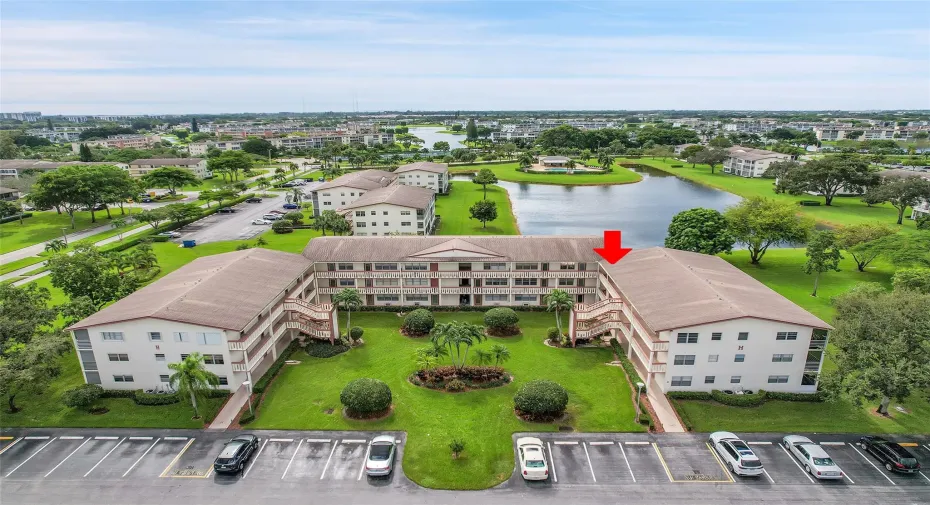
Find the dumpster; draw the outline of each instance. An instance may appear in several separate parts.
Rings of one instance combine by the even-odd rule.
[[[182,244],[184,248],[192,248],[196,246],[196,240],[183,240]]]

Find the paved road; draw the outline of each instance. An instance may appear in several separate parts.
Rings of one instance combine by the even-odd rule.
[[[544,482],[524,482],[516,470],[508,481],[493,489],[475,492],[434,491],[418,487],[403,475],[404,433],[392,433],[400,441],[399,458],[391,478],[371,480],[362,474],[367,443],[380,432],[328,432],[254,431],[260,439],[260,449],[241,476],[215,475],[210,464],[232,432],[177,430],[73,429],[63,430],[5,430],[0,438],[0,502],[20,504],[215,504],[222,505],[285,502],[310,503],[455,504],[600,504],[611,503],[692,504],[746,503],[913,504],[930,502],[930,480],[924,475],[905,476],[887,473],[849,443],[857,437],[849,435],[813,435],[850,476],[845,481],[821,482],[810,479],[777,444],[780,434],[748,434],[744,436],[763,461],[768,475],[758,478],[738,478],[724,471],[705,443],[707,434],[533,434],[543,440],[549,453],[552,479]],[[900,438],[916,445],[912,449],[922,461],[930,461],[930,437]]]

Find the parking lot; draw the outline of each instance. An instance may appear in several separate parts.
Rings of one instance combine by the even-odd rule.
[[[518,467],[507,486],[539,489],[582,486],[594,487],[635,485],[639,486],[705,484],[745,486],[760,490],[786,486],[817,486],[833,488],[864,487],[905,488],[930,495],[930,474],[926,471],[910,475],[888,472],[872,457],[854,444],[858,437],[842,435],[808,435],[814,442],[820,444],[841,468],[846,476],[841,480],[819,480],[806,473],[803,467],[781,444],[781,436],[768,434],[741,434],[765,466],[761,477],[742,477],[732,474],[708,443],[706,434],[667,434],[656,436],[628,434],[514,434],[514,441],[521,436],[535,436],[543,442],[550,470],[550,480],[538,482],[523,481]],[[930,440],[925,436],[897,440],[910,449],[926,469],[930,462]]]
[[[259,432],[259,447],[241,475],[220,475],[213,472],[213,462],[225,444],[234,435],[222,432],[160,433],[145,434],[131,433],[82,433],[69,430],[68,434],[28,434],[0,437],[0,481],[69,481],[80,479],[95,481],[124,480],[145,482],[157,479],[196,479],[226,483],[239,480],[285,482],[292,481],[341,486],[389,485],[403,480],[400,462],[403,452],[404,434],[394,433],[398,448],[394,471],[390,477],[370,479],[363,472],[370,440],[383,433],[347,432]]]

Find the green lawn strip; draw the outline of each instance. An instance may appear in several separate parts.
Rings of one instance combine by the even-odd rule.
[[[710,174],[710,168],[706,165],[698,165],[693,169],[690,164],[678,160],[668,159],[664,162],[660,159],[641,158],[643,159],[618,159],[617,162],[647,165],[692,181],[719,189],[744,197],[760,196],[784,202],[796,203],[802,200],[824,201],[823,197],[811,195],[799,195],[777,194],[773,191],[774,179],[748,178],[723,173],[721,167],[717,167],[714,174]],[[859,197],[836,197],[831,206],[798,206],[798,212],[812,217],[822,223],[833,226],[880,222],[896,226],[897,210],[887,203],[870,207],[861,201]],[[906,218],[900,228],[905,231],[914,231],[916,226],[914,221]],[[904,216],[909,216],[910,212],[906,211]],[[675,168],[671,165],[683,165]]]
[[[100,415],[93,415],[82,410],[66,407],[61,401],[61,394],[70,388],[84,383],[77,356],[73,351],[61,357],[62,373],[52,383],[49,389],[42,395],[19,394],[16,398],[16,403],[22,410],[13,415],[4,409],[0,421],[0,427],[82,427],[171,428],[202,428],[205,420],[212,420],[218,412],[225,399],[220,398],[206,399],[200,403],[204,419],[198,420],[192,419],[193,412],[189,404],[183,402],[164,406],[141,406],[136,404],[130,398],[114,398],[100,399],[96,404],[108,408],[110,412]]]
[[[201,180],[201,185],[187,185],[179,188],[179,191],[201,191],[221,188],[233,183],[234,182],[244,181],[251,177],[268,174],[271,170],[267,169],[254,169],[251,176],[246,176],[240,173],[239,178],[235,181],[231,180],[229,176],[224,179],[223,177],[218,175],[211,178]]]
[[[440,227],[437,234],[442,235],[517,235],[519,232],[507,190],[499,186],[489,185],[487,189],[487,198],[497,203],[498,218],[488,223],[484,229],[481,222],[470,218],[469,209],[473,204],[484,197],[482,187],[467,181],[454,181],[452,191],[447,195],[436,195],[436,214],[441,217]]]
[[[613,358],[610,349],[554,349],[543,345],[546,328],[554,325],[553,314],[520,312],[523,336],[491,339],[475,348],[488,348],[497,342],[509,347],[512,358],[504,366],[514,377],[514,383],[501,388],[452,394],[415,387],[406,378],[415,371],[414,350],[429,343],[424,339],[410,339],[397,332],[402,320],[393,313],[355,313],[351,323],[365,328],[364,346],[330,359],[316,359],[299,352],[292,359],[301,360],[301,365],[286,366],[268,391],[258,417],[250,427],[265,429],[388,430],[404,430],[408,435],[404,464],[405,474],[419,484],[431,488],[458,489],[483,489],[508,479],[514,468],[511,433],[522,431],[556,431],[559,425],[569,425],[580,431],[643,431],[642,427],[633,422],[634,413],[629,389],[618,368],[604,365]],[[526,423],[514,417],[512,399],[519,386],[532,379],[551,379],[561,384],[570,392],[569,417],[561,423],[537,424]],[[387,419],[370,422],[350,421],[342,417],[339,395],[346,383],[361,376],[384,380],[392,389],[395,411]],[[483,313],[436,313],[437,321],[459,320],[482,324]],[[466,448],[459,460],[452,460],[448,444],[454,437],[465,441]]]
[[[591,175],[585,174],[541,174],[527,173],[519,170],[519,164],[515,162],[504,162],[500,163],[494,163],[471,165],[459,165],[450,167],[450,173],[473,173],[483,168],[490,168],[501,181],[559,185],[606,185],[634,183],[643,180],[640,175],[624,167],[614,166],[612,173]],[[596,161],[591,159],[590,163],[596,165]]]
[[[48,258],[41,256],[32,256],[7,263],[4,263],[0,268],[0,275],[6,274],[14,271],[46,260]]]
[[[89,211],[75,212],[75,229],[71,228],[70,218],[66,213],[58,214],[55,210],[33,212],[33,217],[25,218],[22,225],[17,221],[0,224],[0,253],[6,253],[53,239],[62,237],[62,227],[66,235],[95,227],[108,226],[105,211],[96,211],[97,217],[96,223],[91,223],[91,216]]]
[[[467,134],[463,131],[457,131],[442,129],[444,130],[439,130],[435,133],[449,134],[454,135],[465,135]]]

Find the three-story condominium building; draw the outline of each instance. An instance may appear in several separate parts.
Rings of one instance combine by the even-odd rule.
[[[423,162],[418,162],[399,166],[393,173],[395,174],[397,183],[409,186],[416,186],[428,188],[437,193],[444,194],[448,192],[450,179],[449,178],[448,165],[443,163]]]
[[[129,163],[129,172],[132,177],[141,177],[158,168],[170,166],[175,166],[185,168],[189,170],[199,179],[205,179],[213,176],[212,171],[208,170],[207,160],[200,158],[167,158],[163,159],[137,159]]]
[[[430,189],[420,187],[400,185],[393,185],[387,187],[375,189],[364,194],[348,205],[343,206],[338,210],[351,222],[353,233],[357,236],[414,235],[429,235],[434,231],[435,221],[435,193]]]
[[[761,177],[772,163],[780,161],[786,161],[791,159],[791,155],[764,150],[740,146],[733,146],[728,149],[729,153],[729,157],[723,162],[723,172],[748,178],[755,177]]]
[[[365,237],[315,237],[300,255],[254,248],[198,259],[71,327],[86,381],[110,388],[136,389],[158,387],[168,380],[167,364],[195,351],[205,354],[207,366],[234,390],[246,380],[257,380],[293,338],[338,338],[338,312],[330,298],[344,288],[359,289],[366,306],[423,306],[436,310],[457,306],[543,306],[547,294],[558,288],[567,292],[577,301],[568,318],[571,340],[616,337],[648,386],[662,390],[762,389],[791,392],[815,392],[830,326],[718,257],[661,248],[635,250],[613,266],[603,261],[592,249],[601,245],[601,238],[585,236]]]
[[[364,170],[343,175],[316,187],[311,193],[314,217],[318,216],[325,210],[338,210],[355,201],[369,191],[386,187],[392,183],[394,175],[390,172],[377,170]]]

